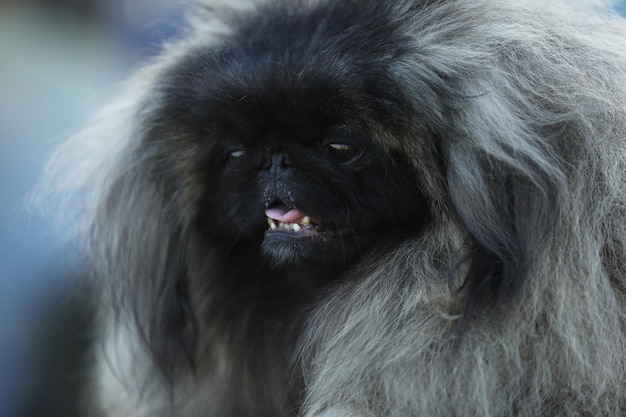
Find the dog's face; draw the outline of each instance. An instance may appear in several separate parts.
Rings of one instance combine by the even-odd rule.
[[[186,203],[196,222],[209,239],[220,241],[226,246],[259,247],[265,257],[273,263],[300,263],[308,261],[325,264],[348,264],[374,245],[412,233],[426,221],[428,209],[410,164],[401,154],[383,145],[383,136],[396,134],[401,128],[399,94],[383,69],[352,68],[348,71],[320,66],[307,66],[305,62],[270,60],[272,52],[261,48],[243,52],[229,46],[202,51],[173,69],[164,82],[165,101],[157,122],[166,141],[177,144],[167,148],[174,165],[184,163],[180,192],[187,195]]]
[[[254,239],[262,238],[262,252],[275,262],[297,262],[307,260],[324,263],[349,262],[379,241],[401,235],[423,221],[424,206],[407,163],[398,155],[383,149],[372,137],[373,133],[364,122],[358,120],[358,110],[342,108],[343,101],[331,96],[315,97],[318,89],[283,98],[283,103],[271,103],[266,96],[253,94],[237,102],[231,118],[221,114],[215,124],[223,124],[216,134],[223,139],[219,145],[222,162],[215,209],[218,217],[224,220],[231,230]]]

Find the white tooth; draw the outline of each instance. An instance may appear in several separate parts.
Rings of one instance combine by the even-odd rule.
[[[310,220],[309,216],[306,216],[302,219],[301,224],[304,225],[308,225],[310,224]]]
[[[270,228],[273,223],[273,220],[268,217],[267,220],[268,226],[269,224]]]
[[[274,222],[270,222],[270,228],[273,230],[275,230],[277,226],[276,225]]]
[[[292,224],[294,225],[292,227],[295,232],[299,232],[301,228],[300,225],[296,224]]]

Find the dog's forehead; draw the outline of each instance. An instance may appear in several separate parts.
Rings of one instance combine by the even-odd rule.
[[[232,32],[206,45],[199,45],[164,75],[161,85],[167,96],[196,104],[196,110],[203,105],[215,105],[267,115],[267,110],[272,109],[271,118],[295,119],[304,111],[336,114],[346,107],[360,108],[376,106],[386,109],[390,117],[400,107],[401,89],[390,70],[398,58],[406,53],[408,43],[385,7],[375,12],[357,9],[349,2],[322,2],[314,8],[296,8],[286,2],[251,12],[232,24]]]
[[[361,1],[361,7],[355,7],[354,2],[348,1],[337,2],[329,1],[321,1],[311,7],[303,8],[289,2],[282,2],[259,8],[243,16],[232,24],[233,28],[232,35],[225,41],[252,59],[268,59],[275,62],[291,61],[307,63],[316,58],[322,59],[312,64],[331,65],[333,61],[343,58],[357,57],[364,62],[370,61],[368,57],[378,59],[406,53],[406,39],[392,8],[386,7],[382,1]]]

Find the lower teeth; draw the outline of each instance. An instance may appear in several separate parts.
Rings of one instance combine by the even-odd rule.
[[[268,218],[267,221],[269,226],[271,230],[275,230],[279,228],[286,231],[292,232],[296,232],[296,233],[302,230],[302,228],[306,226],[305,224],[299,225],[301,224],[295,223],[283,223],[281,222],[277,223],[272,219]]]

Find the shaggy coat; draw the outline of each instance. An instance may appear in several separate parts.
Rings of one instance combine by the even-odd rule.
[[[82,248],[97,295],[98,313],[93,365],[84,402],[90,416],[131,417],[265,416],[342,417],[470,416],[616,416],[626,412],[626,23],[601,2],[553,0],[288,0],[206,2],[192,8],[189,30],[142,70],[125,86],[118,98],[58,150],[47,169],[42,186],[61,214],[60,224]],[[380,198],[411,202],[402,232],[337,267],[267,264],[256,251],[237,250],[238,238],[217,240],[209,223],[224,226],[216,207],[238,207],[248,196],[212,192],[222,162],[210,163],[221,139],[202,129],[202,118],[239,117],[235,102],[256,90],[259,110],[277,116],[288,95],[299,109],[311,100],[324,100],[349,90],[359,112],[381,154],[394,156],[405,171],[380,186]],[[390,205],[388,219],[393,219],[402,204]],[[239,216],[243,235],[247,217]]]

